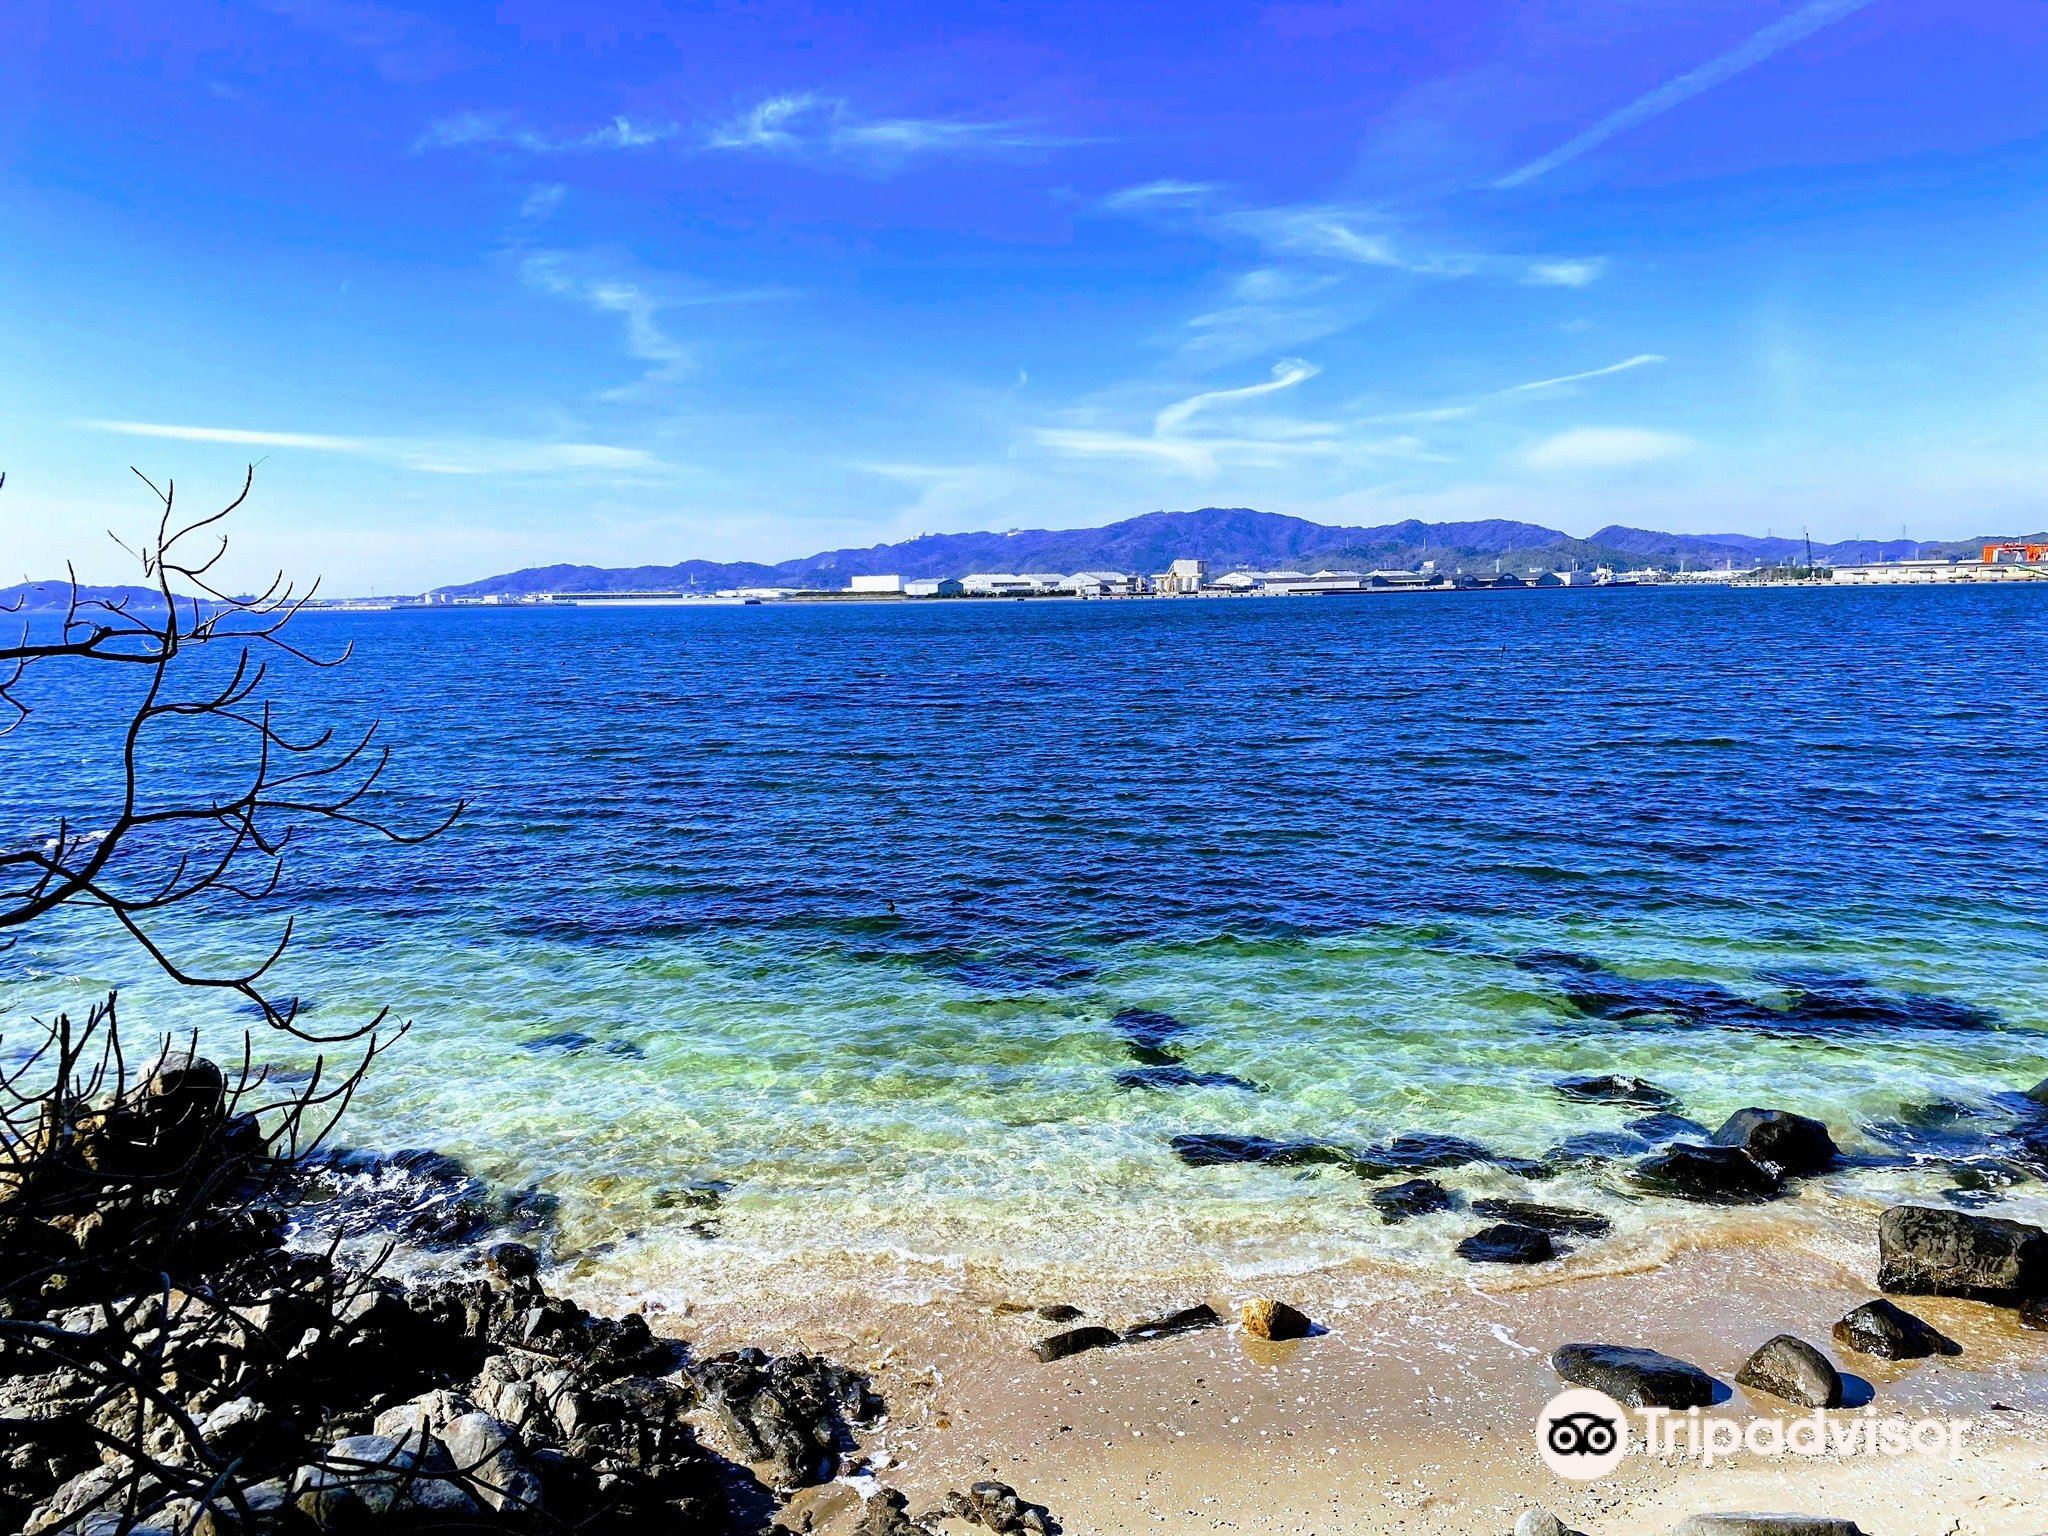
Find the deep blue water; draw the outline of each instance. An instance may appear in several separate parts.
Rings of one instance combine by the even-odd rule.
[[[1824,1113],[1846,1142],[1883,1151],[1903,1104],[1980,1101],[2048,1073],[2047,599],[2035,591],[1704,589],[1197,602],[944,604],[308,615],[303,639],[356,646],[347,667],[288,680],[295,710],[388,724],[400,810],[470,798],[457,829],[419,850],[317,839],[294,870],[303,944],[279,975],[317,1023],[346,1023],[385,1003],[417,1022],[361,1105],[360,1138],[450,1146],[507,1183],[541,1182],[564,1199],[565,1243],[662,1232],[682,1182],[731,1180],[719,1243],[790,1251],[807,1243],[1083,1259],[1169,1250],[1238,1264],[1386,1252],[1430,1259],[1450,1238],[1370,1226],[1362,1185],[1265,1168],[1186,1168],[1170,1136],[1219,1128],[1367,1143],[1410,1129],[1453,1131],[1522,1156],[1622,1115],[1559,1101],[1547,1085],[1563,1071],[1629,1069],[1666,1084],[1707,1122],[1746,1101]],[[169,998],[132,954],[71,923],[4,955],[13,1010],[57,1006],[118,982],[152,1024],[228,1017],[212,999]],[[53,797],[81,800],[80,741],[50,718],[0,796],[8,826]],[[1127,1008],[1162,1010],[1181,1024],[1165,1057],[1214,1082],[1137,1088]],[[1595,1171],[1565,1191],[1653,1226],[1659,1215]]]

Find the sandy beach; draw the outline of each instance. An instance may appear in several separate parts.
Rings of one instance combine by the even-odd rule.
[[[997,1478],[1051,1509],[1068,1532],[1505,1533],[1533,1505],[1594,1536],[1666,1532],[1689,1513],[1764,1509],[1849,1517],[1874,1536],[2032,1536],[2048,1522],[2048,1349],[2009,1312],[1965,1301],[1909,1298],[1910,1307],[1963,1345],[1959,1357],[1895,1364],[1840,1350],[1828,1337],[1835,1318],[1873,1295],[1875,1253],[1824,1242],[1779,1217],[1762,1215],[1637,1267],[1611,1257],[1600,1269],[1434,1276],[1356,1268],[1291,1279],[1262,1288],[1304,1308],[1325,1331],[1284,1345],[1247,1338],[1235,1325],[1040,1364],[1029,1346],[1058,1327],[1016,1307],[1068,1301],[1110,1327],[1206,1299],[1231,1318],[1250,1289],[1131,1293],[1103,1276],[1081,1296],[991,1272],[965,1272],[923,1289],[899,1266],[770,1280],[756,1295],[657,1313],[656,1324],[691,1338],[700,1354],[740,1345],[823,1351],[871,1372],[892,1413],[864,1442],[865,1470],[800,1496],[784,1520],[825,1532],[851,1531],[877,1484],[903,1489],[914,1513],[979,1478]],[[1681,1457],[1631,1454],[1614,1475],[1588,1486],[1554,1476],[1537,1459],[1532,1430],[1539,1407],[1562,1386],[1547,1361],[1553,1347],[1575,1339],[1648,1346],[1696,1363],[1727,1384],[1754,1346],[1783,1331],[1822,1345],[1848,1379],[1850,1406],[1829,1415],[1967,1418],[1962,1456],[1734,1457],[1710,1467]],[[1709,1414],[1745,1421],[1801,1411],[1736,1386]]]

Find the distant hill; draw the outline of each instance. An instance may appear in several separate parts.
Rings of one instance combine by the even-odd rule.
[[[1203,558],[1214,568],[1411,568],[1432,559],[1444,570],[1559,569],[1602,564],[1708,567],[1804,560],[1804,540],[1733,534],[1688,536],[1611,525],[1582,540],[1539,525],[1509,520],[1430,524],[1412,520],[1379,527],[1342,527],[1243,508],[1205,508],[1191,511],[1156,512],[1093,528],[928,535],[899,543],[832,551],[773,564],[691,560],[672,565],[617,569],[568,564],[533,568],[439,589],[454,596],[560,591],[671,591],[756,586],[840,589],[855,575],[897,574],[908,578],[958,576],[973,572],[1071,572],[1098,569],[1157,574],[1176,558]],[[1816,562],[1834,564],[1974,552],[1979,541],[1944,543],[1862,540],[1812,546]]]
[[[63,614],[74,590],[67,581],[42,581],[22,583],[0,589],[0,614],[18,613]],[[155,588],[138,586],[82,586],[76,590],[81,601],[123,607],[138,614],[163,610],[163,598]]]

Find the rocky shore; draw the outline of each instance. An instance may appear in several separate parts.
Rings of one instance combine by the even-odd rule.
[[[221,1070],[206,1059],[166,1054],[131,1091],[44,1120],[0,1155],[0,1528],[37,1536],[290,1536],[383,1529],[717,1533],[767,1529],[793,1494],[861,1468],[860,1438],[888,1413],[865,1376],[812,1354],[736,1349],[699,1357],[685,1342],[655,1337],[643,1315],[599,1316],[543,1288],[532,1248],[497,1242],[454,1275],[403,1281],[342,1260],[338,1244],[307,1252],[284,1241],[292,1217],[281,1196],[301,1185],[255,1114],[238,1112]],[[1059,1528],[1046,1511],[1004,1484],[984,1479],[914,1518],[900,1495],[868,1501],[862,1536],[915,1536],[938,1527],[1044,1534]]]

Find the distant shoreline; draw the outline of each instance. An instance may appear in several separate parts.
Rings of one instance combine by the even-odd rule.
[[[1727,591],[1740,592],[1914,590],[2048,587],[2048,581],[2033,583],[2004,580],[1890,581],[1846,581],[1816,580],[1755,582],[1676,578],[1665,582],[1617,583],[1604,586],[1504,587],[1467,588],[1447,585],[1310,593],[1233,593],[1083,597],[1071,593],[999,594],[923,597],[876,593],[814,593],[759,600],[671,594],[610,598],[596,596],[543,600],[512,596],[429,603],[418,600],[343,599],[307,607],[308,613],[529,611],[571,609],[591,611],[616,610],[870,606],[919,608],[1026,604],[1147,605],[1158,603],[1300,602],[1424,595],[1497,596],[1513,593]]]

